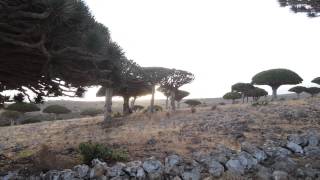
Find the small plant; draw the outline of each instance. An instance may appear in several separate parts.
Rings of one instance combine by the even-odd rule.
[[[213,105],[211,108],[212,112],[213,111],[217,109],[217,105]]]
[[[217,103],[221,106],[223,106],[227,104],[224,102],[219,102],[221,103]]]
[[[90,108],[88,109],[83,110],[80,114],[84,116],[89,116],[93,117],[103,113],[103,110],[100,109]]]
[[[122,117],[122,114],[119,112],[117,112],[113,114],[114,119],[115,118],[119,118]]]
[[[86,164],[90,165],[91,161],[94,159],[98,159],[102,160],[111,155],[111,151],[110,149],[105,147],[104,145],[100,144],[85,143],[81,143],[79,146],[80,154],[81,154],[83,158],[83,162]]]
[[[163,110],[162,106],[156,105],[154,105],[153,108],[154,109],[153,112],[162,112]],[[144,110],[144,113],[151,112],[148,110],[152,107],[148,106],[146,110]]]
[[[23,113],[29,112],[40,111],[40,108],[35,105],[36,104],[24,103],[15,103],[10,105],[5,109],[13,111],[17,111]]]
[[[107,160],[118,161],[127,161],[129,156],[127,152],[122,150],[116,149],[118,150],[113,150],[101,144],[97,143],[81,143],[79,146],[80,154],[82,155],[84,163],[89,165],[93,159]]]

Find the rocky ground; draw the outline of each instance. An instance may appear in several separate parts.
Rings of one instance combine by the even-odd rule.
[[[119,148],[127,150],[130,156],[130,161],[141,160],[141,165],[137,162],[138,166],[143,168],[146,178],[155,171],[168,177],[188,179],[189,175],[196,176],[192,179],[209,177],[232,178],[235,173],[237,178],[250,178],[257,179],[265,177],[279,177],[285,176],[291,179],[314,179],[319,178],[320,162],[320,151],[318,142],[320,129],[320,99],[308,99],[306,100],[295,100],[274,102],[266,106],[253,106],[246,104],[219,106],[213,110],[209,107],[200,109],[192,115],[189,110],[181,110],[174,114],[159,113],[151,117],[144,115],[136,114],[124,119],[117,119],[108,127],[103,127],[101,123],[101,117],[42,123],[0,128],[0,171],[3,176],[10,171],[24,168],[31,169],[35,167],[34,157],[42,145],[46,144],[58,162],[55,169],[71,169],[76,165],[81,163],[77,147],[79,143],[89,141],[103,143],[115,148]],[[163,170],[167,168],[166,160],[173,155],[179,155],[179,173],[172,176]],[[144,165],[146,161],[151,161],[153,169],[149,171]],[[102,175],[111,177],[106,170],[114,165],[107,162],[109,167],[104,169]],[[120,168],[124,178],[129,174],[124,169]],[[130,166],[130,164],[115,164],[115,166]],[[91,177],[89,169],[85,177]],[[161,161],[154,160],[147,160],[152,157]],[[55,173],[62,174],[61,170]],[[73,171],[66,171],[70,173],[76,173]]]

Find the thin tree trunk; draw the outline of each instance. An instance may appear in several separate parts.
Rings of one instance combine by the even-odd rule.
[[[177,109],[180,109],[180,101],[177,101]]]
[[[297,99],[300,99],[300,93],[297,93]]]
[[[175,90],[171,91],[171,109],[174,113],[176,111],[175,98],[175,91],[173,91]]]
[[[232,104],[235,104],[235,99],[232,99]]]
[[[168,105],[169,107],[169,96],[166,96],[166,109],[167,111],[169,109]]]
[[[111,88],[106,88],[105,101],[105,108],[104,117],[104,121],[106,124],[110,122],[112,119],[112,103],[113,89]]]
[[[152,94],[150,106],[149,112],[152,113],[154,112],[154,103],[155,91],[155,87],[153,84],[152,90]]]
[[[272,96],[272,100],[276,100],[277,98],[277,91],[278,87],[272,87],[272,92],[273,92]]]
[[[242,95],[242,103],[244,104],[245,99],[245,95],[243,93]]]
[[[132,110],[134,108],[136,99],[137,99],[136,95],[131,102],[130,106]]]
[[[124,96],[123,99],[124,100],[123,105],[123,115],[129,115],[130,113],[129,101],[130,97],[126,96]]]

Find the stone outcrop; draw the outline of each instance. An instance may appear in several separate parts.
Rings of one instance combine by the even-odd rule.
[[[260,147],[254,145],[244,141],[239,152],[220,146],[214,151],[208,154],[194,153],[192,159],[185,159],[176,154],[169,155],[163,161],[153,158],[146,159],[143,161],[134,161],[126,163],[118,163],[110,165],[97,159],[93,160],[91,166],[85,165],[78,165],[70,169],[60,171],[54,170],[39,174],[26,177],[20,174],[19,171],[9,172],[0,178],[0,180],[30,179],[31,180],[79,180],[83,179],[108,180],[127,180],[131,179],[138,180],[165,180],[169,179],[178,180],[197,180],[204,179],[223,178],[225,174],[232,174],[235,176],[249,177],[255,179],[313,179],[320,178],[320,167],[312,164],[313,160],[320,162],[320,151],[319,134],[313,133],[303,135],[292,134],[288,136],[285,143],[269,142]]]

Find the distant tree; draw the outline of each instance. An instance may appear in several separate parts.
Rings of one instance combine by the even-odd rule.
[[[10,111],[5,111],[1,113],[1,119],[5,119],[3,120],[7,121],[3,123],[0,124],[0,126],[3,125],[9,125],[9,123],[5,123],[8,122],[10,122],[10,123],[11,126],[15,124],[16,122],[22,115],[20,112],[16,111],[12,111],[8,110]]]
[[[308,87],[310,88],[306,88],[305,91],[307,93],[311,95],[311,97],[313,97],[320,93],[320,88],[316,87]]]
[[[9,101],[10,100],[10,96],[1,95],[0,93],[0,109],[4,108],[4,103]]]
[[[272,99],[274,100],[277,99],[277,89],[282,85],[293,85],[301,83],[303,80],[298,74],[290,70],[286,69],[273,69],[265,71],[264,71],[257,74],[252,78],[252,84],[261,85],[269,85],[272,89],[273,95]]]
[[[190,107],[195,107],[203,103],[199,102],[201,101],[195,100],[193,100],[189,99],[191,100],[186,100],[184,103],[188,105]]]
[[[301,93],[306,91],[306,87],[300,86],[294,86],[296,87],[292,87],[292,88],[288,90],[291,92],[293,92],[297,94],[297,97],[299,100],[300,96]]]
[[[248,91],[247,91],[245,95],[248,97],[252,97],[253,101],[258,101],[260,98],[261,97],[269,95],[267,94],[269,93],[265,90],[257,87],[254,87],[254,88]]]
[[[320,77],[318,77],[314,79],[313,78],[312,83],[316,83],[316,84],[320,85]]]
[[[171,104],[171,109],[172,111],[176,111],[175,100],[175,95],[178,89],[182,86],[186,84],[191,83],[194,79],[194,75],[191,73],[186,71],[173,69],[171,73],[162,81],[160,86],[170,92]]]
[[[278,0],[281,6],[284,7],[289,6],[292,11],[296,13],[308,13],[306,14],[310,17],[319,17],[320,15],[320,1],[318,0]]]
[[[13,100],[14,102],[18,103],[22,103],[24,100],[24,95],[21,93],[17,93],[19,94],[14,95]]]
[[[63,106],[59,105],[49,105],[51,106],[47,106],[43,111],[45,113],[50,113],[55,114],[55,119],[56,119],[58,115],[63,114],[67,114],[71,112],[72,111],[67,108]]]
[[[155,90],[155,86],[161,84],[162,81],[168,76],[172,73],[172,69],[169,69],[161,67],[143,67],[143,70],[145,74],[145,79],[151,84],[152,88],[152,95],[150,105],[150,112],[153,113],[154,100]]]
[[[252,84],[248,83],[237,83],[233,85],[231,89],[232,89],[233,92],[237,92],[241,93],[242,97],[242,103],[244,103],[244,99],[247,97],[247,101],[248,103],[248,98],[246,95],[248,91],[254,89],[254,86]]]
[[[189,96],[190,93],[186,91],[180,90],[179,90],[175,93],[176,95],[175,94],[175,99],[177,102],[177,107],[180,108],[180,103],[182,99],[188,96]]]
[[[232,100],[233,105],[234,104],[236,99],[240,99],[241,98],[241,94],[237,92],[230,92],[226,93],[223,97],[223,99],[230,100]]]
[[[168,111],[169,107],[169,104],[170,90],[165,88],[165,87],[160,86],[157,90],[163,93],[164,95],[165,97],[166,95],[166,103],[165,107]]]

